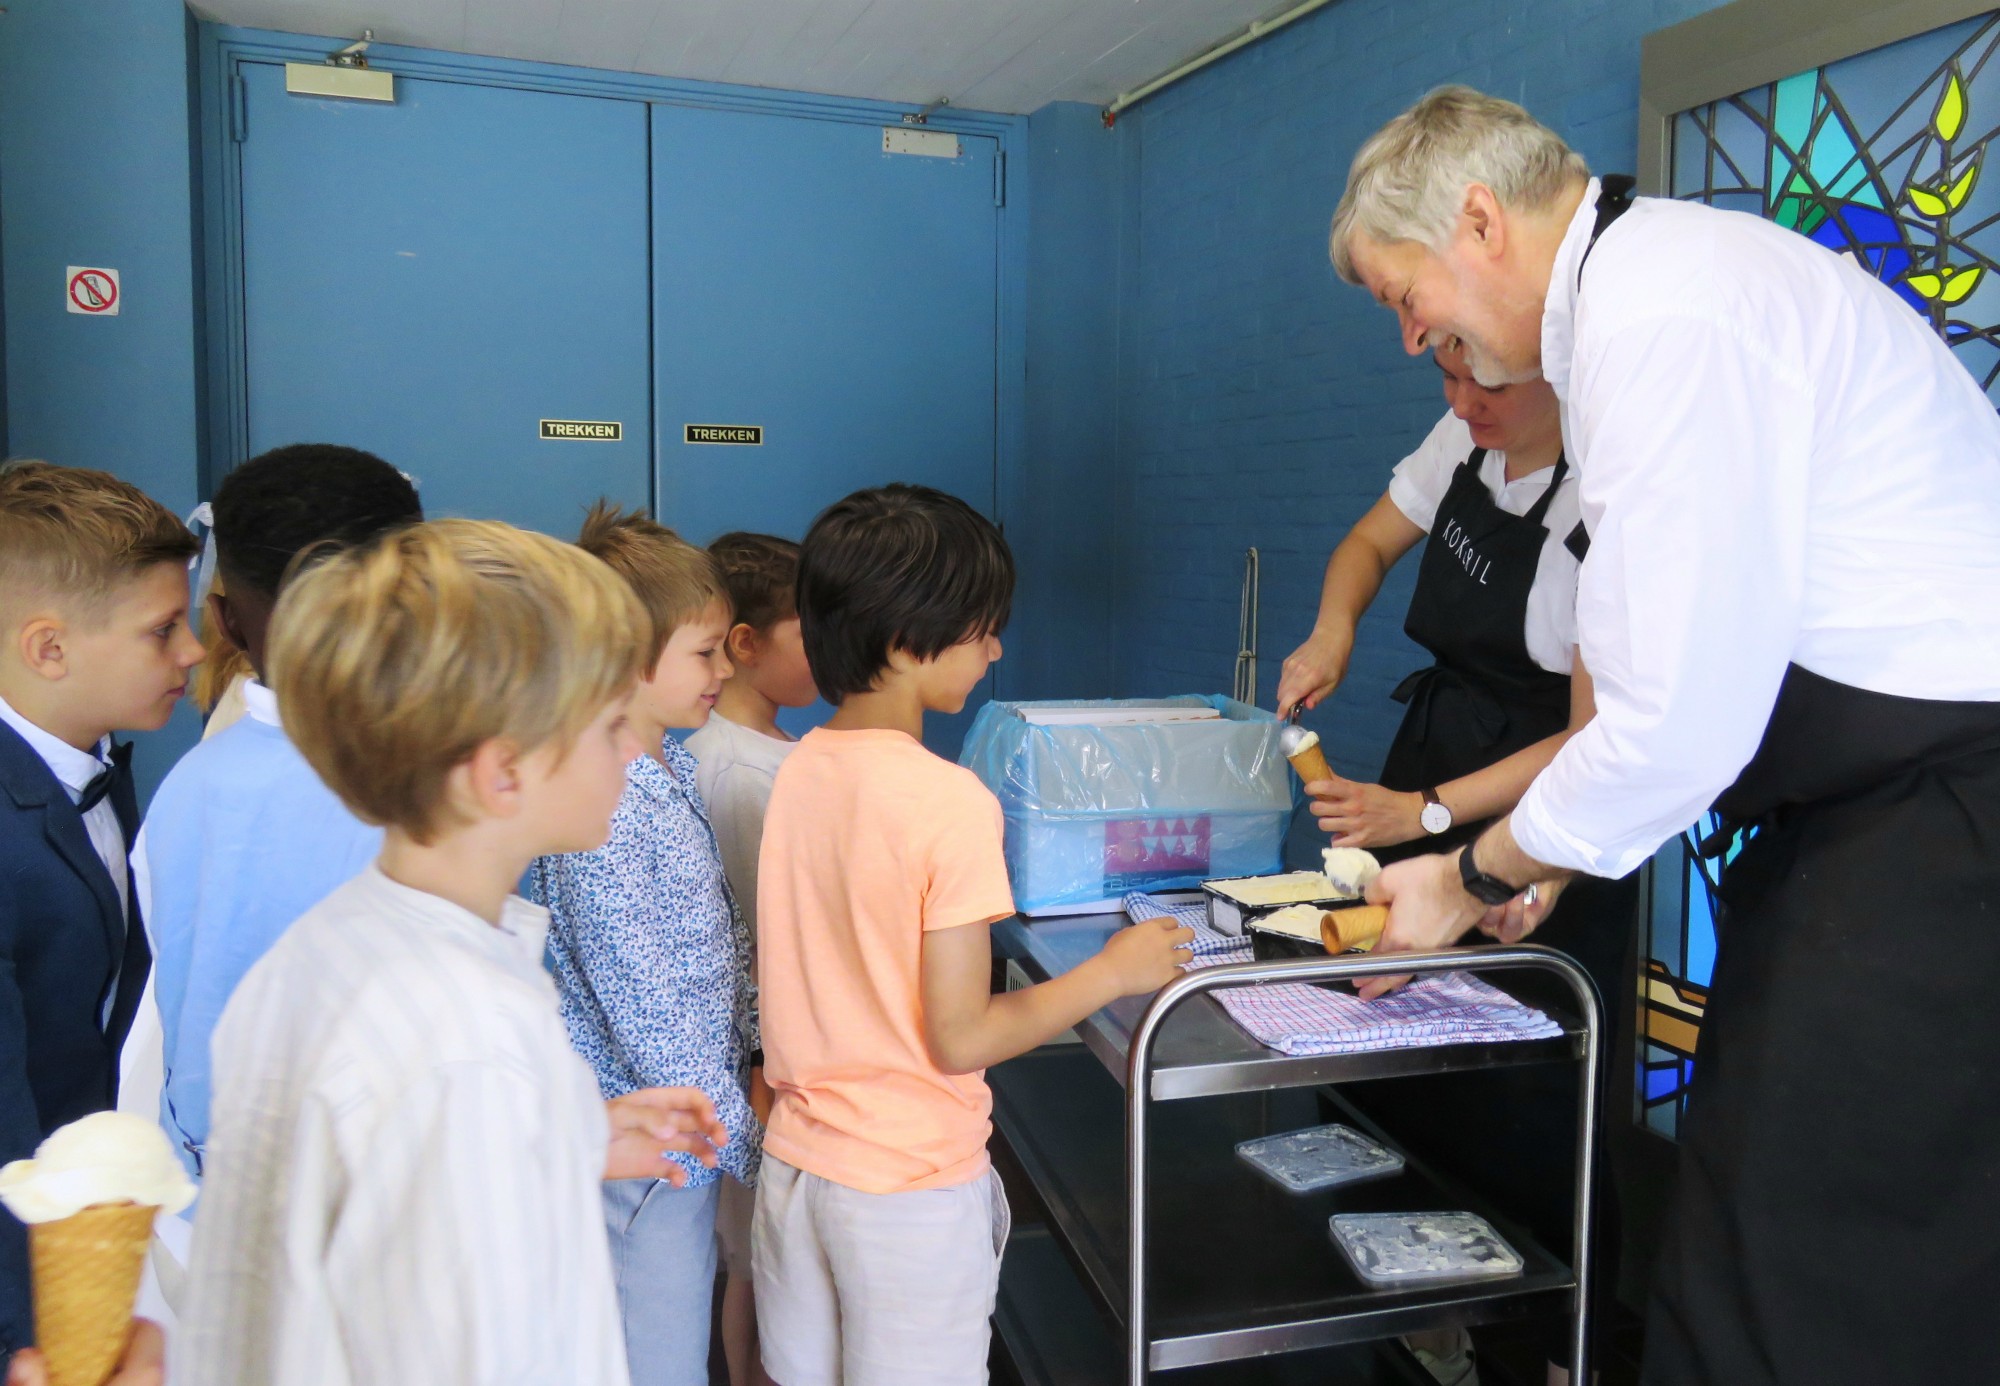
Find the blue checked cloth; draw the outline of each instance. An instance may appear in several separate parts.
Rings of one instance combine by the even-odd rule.
[[[1443,973],[1421,977],[1387,996],[1369,1002],[1351,994],[1302,983],[1228,987],[1214,993],[1216,1000],[1239,1026],[1260,1042],[1289,1056],[1311,1056],[1483,1042],[1507,1042],[1558,1037],[1564,1032],[1554,1020],[1468,973]],[[1134,921],[1170,916],[1195,930],[1193,969],[1252,960],[1250,940],[1226,937],[1208,928],[1204,904],[1165,904],[1137,891],[1124,898],[1126,912]]]

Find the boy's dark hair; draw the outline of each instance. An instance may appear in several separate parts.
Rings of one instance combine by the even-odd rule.
[[[271,449],[231,471],[219,485],[212,502],[217,560],[228,588],[246,587],[275,598],[294,559],[302,551],[322,543],[341,548],[361,544],[387,531],[422,521],[423,515],[415,486],[389,463],[366,451],[334,444],[302,443]]]
[[[816,685],[832,703],[871,689],[896,648],[920,659],[929,659],[964,641],[1001,630],[1009,618],[1015,573],[1012,555],[997,527],[961,499],[928,487],[900,483],[856,492],[828,508],[816,519],[801,545],[796,597],[806,655]]]
[[[719,568],[728,587],[736,621],[760,632],[796,614],[796,590],[800,545],[778,536],[733,530],[711,541],[707,549]]]

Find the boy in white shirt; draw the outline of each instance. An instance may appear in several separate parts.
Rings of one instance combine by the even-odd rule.
[[[734,674],[724,682],[713,714],[684,744],[698,761],[697,786],[707,807],[731,888],[755,938],[758,860],[765,814],[777,769],[798,743],[775,722],[779,707],[808,707],[818,696],[804,650],[794,595],[800,546],[777,536],[737,531],[719,537],[707,548],[723,576],[736,615],[725,641]],[[758,1386],[765,1379],[758,1364],[750,1253],[751,1191],[733,1179],[724,1178],[718,1210],[717,1239],[726,1274],[720,1328],[732,1386]],[[759,1068],[753,1069],[752,1099],[761,1118],[768,1115],[770,1098]]]
[[[268,671],[294,745],[355,815],[386,830],[377,863],[302,916],[243,978],[214,1033],[210,1143],[174,1375],[207,1386],[347,1386],[360,1381],[486,1386],[527,1381],[626,1386],[628,1374],[601,1204],[601,1178],[681,1179],[667,1148],[713,1157],[726,1138],[701,1092],[654,1088],[604,1104],[589,1068],[573,1053],[542,958],[548,914],[512,894],[534,857],[601,845],[637,748],[625,721],[647,625],[630,589],[599,560],[552,539],[495,523],[455,520],[418,525],[333,557],[290,581],[274,616]]]

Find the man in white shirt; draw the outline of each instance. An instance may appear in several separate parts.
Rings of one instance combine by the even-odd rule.
[[[1710,807],[1755,832],[1727,868],[1721,942],[1682,1153],[1679,1203],[1648,1316],[1647,1381],[1731,1385],[1947,1380],[1984,1345],[1982,1309],[2000,1293],[2000,1260],[1959,1230],[2000,1225],[1989,1074],[2000,1046],[2000,849],[2000,425],[1989,402],[1928,324],[1864,269],[1762,219],[1685,203],[1629,199],[1629,180],[1598,182],[1560,139],[1513,104],[1446,87],[1387,125],[1358,153],[1332,233],[1335,267],[1397,313],[1410,352],[1445,334],[1461,338],[1482,384],[1545,375],[1558,393],[1592,543],[1577,590],[1580,649],[1596,680],[1597,719],[1567,744],[1510,816],[1462,853],[1392,866],[1378,890],[1394,909],[1385,947],[1438,947],[1478,924],[1506,939],[1533,929],[1568,876],[1628,871]]]

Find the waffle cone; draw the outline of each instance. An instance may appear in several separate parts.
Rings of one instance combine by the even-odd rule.
[[[1317,743],[1306,748],[1287,758],[1304,784],[1334,779],[1333,773],[1322,749]]]
[[[151,1206],[123,1203],[90,1207],[66,1218],[28,1226],[37,1345],[46,1358],[50,1386],[104,1386],[128,1342],[138,1288],[157,1210]]]

